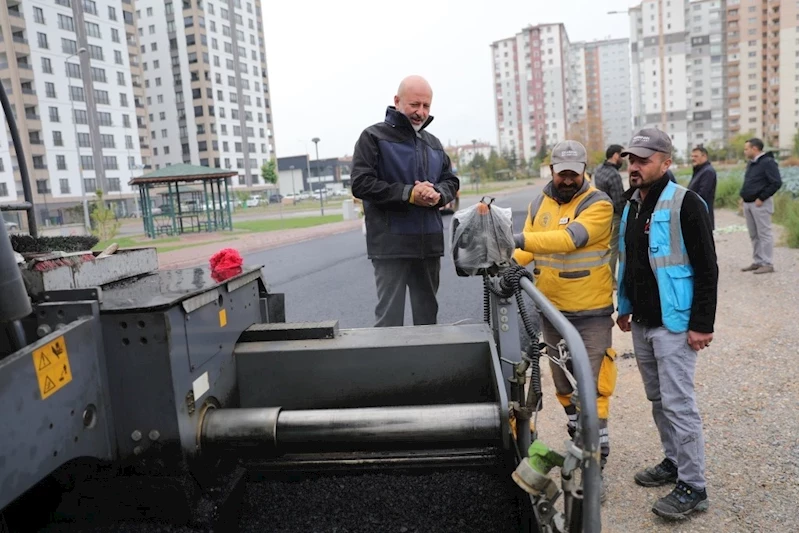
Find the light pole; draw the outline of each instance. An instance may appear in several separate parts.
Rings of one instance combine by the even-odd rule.
[[[315,145],[316,156],[317,168],[317,174],[320,174],[320,164],[318,150],[318,144],[321,138],[315,137],[311,140]],[[319,191],[320,206],[321,212],[321,216],[324,216],[324,208],[323,201],[322,190],[321,183],[322,185],[321,175],[318,175]]]
[[[75,53],[68,56],[64,62],[66,75],[69,87],[69,95],[71,106],[72,118],[76,147],[78,158],[78,166],[80,185],[81,197],[83,209],[84,223],[87,232],[91,233],[91,225],[89,213],[88,204],[85,188],[85,184],[80,157],[80,148],[78,140],[78,134],[74,103],[71,92],[72,87],[67,65],[71,58],[87,52],[87,49],[82,47]]]
[[[292,165],[289,167],[291,172],[292,187],[293,205],[296,205],[296,190],[294,178],[294,169],[296,168]]]
[[[475,180],[476,192],[479,193],[479,177],[477,173],[476,164],[476,148],[477,140],[473,138],[472,142],[473,146],[472,163],[473,171]]]

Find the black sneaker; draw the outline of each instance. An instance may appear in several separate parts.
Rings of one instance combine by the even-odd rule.
[[[676,466],[669,459],[664,459],[661,463],[657,465],[638,472],[634,475],[634,479],[637,484],[647,487],[655,487],[673,483],[677,481],[678,477],[678,471]]]
[[[696,511],[707,511],[709,504],[706,489],[699,490],[695,489],[679,480],[676,486],[671,493],[664,497],[657,500],[652,509],[655,514],[669,520],[680,520],[685,518],[692,513]]]

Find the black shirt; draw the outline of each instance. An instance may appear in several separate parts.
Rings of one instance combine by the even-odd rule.
[[[666,176],[653,184],[641,205],[631,200],[625,235],[626,261],[623,283],[633,310],[632,320],[648,327],[662,327],[662,318],[658,286],[649,261],[649,221],[657,201],[669,180]],[[691,190],[685,194],[680,215],[680,220],[683,238],[689,259],[694,271],[694,292],[689,326],[690,330],[702,333],[713,333],[717,301],[718,268],[714,241],[708,212],[700,198]],[[630,200],[635,190],[631,189],[624,193]]]

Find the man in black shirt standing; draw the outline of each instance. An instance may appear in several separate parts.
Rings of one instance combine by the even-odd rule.
[[[622,156],[629,156],[630,190],[626,193],[629,203],[621,217],[618,310],[617,323],[622,331],[632,331],[636,359],[666,457],[660,464],[635,473],[635,481],[641,486],[659,486],[677,482],[674,490],[654,504],[652,511],[665,518],[678,519],[708,507],[705,477],[704,442],[702,423],[696,403],[694,377],[698,352],[712,342],[717,299],[718,270],[710,218],[706,205],[696,194],[672,182],[667,175],[673,147],[669,136],[656,129],[644,129],[635,134]]]

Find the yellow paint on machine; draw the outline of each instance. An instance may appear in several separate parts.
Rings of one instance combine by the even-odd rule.
[[[219,321],[220,327],[225,327],[227,323],[226,309],[221,309],[219,312]]]
[[[33,363],[42,399],[46,399],[72,381],[72,376],[65,339],[61,336],[33,352]]]

